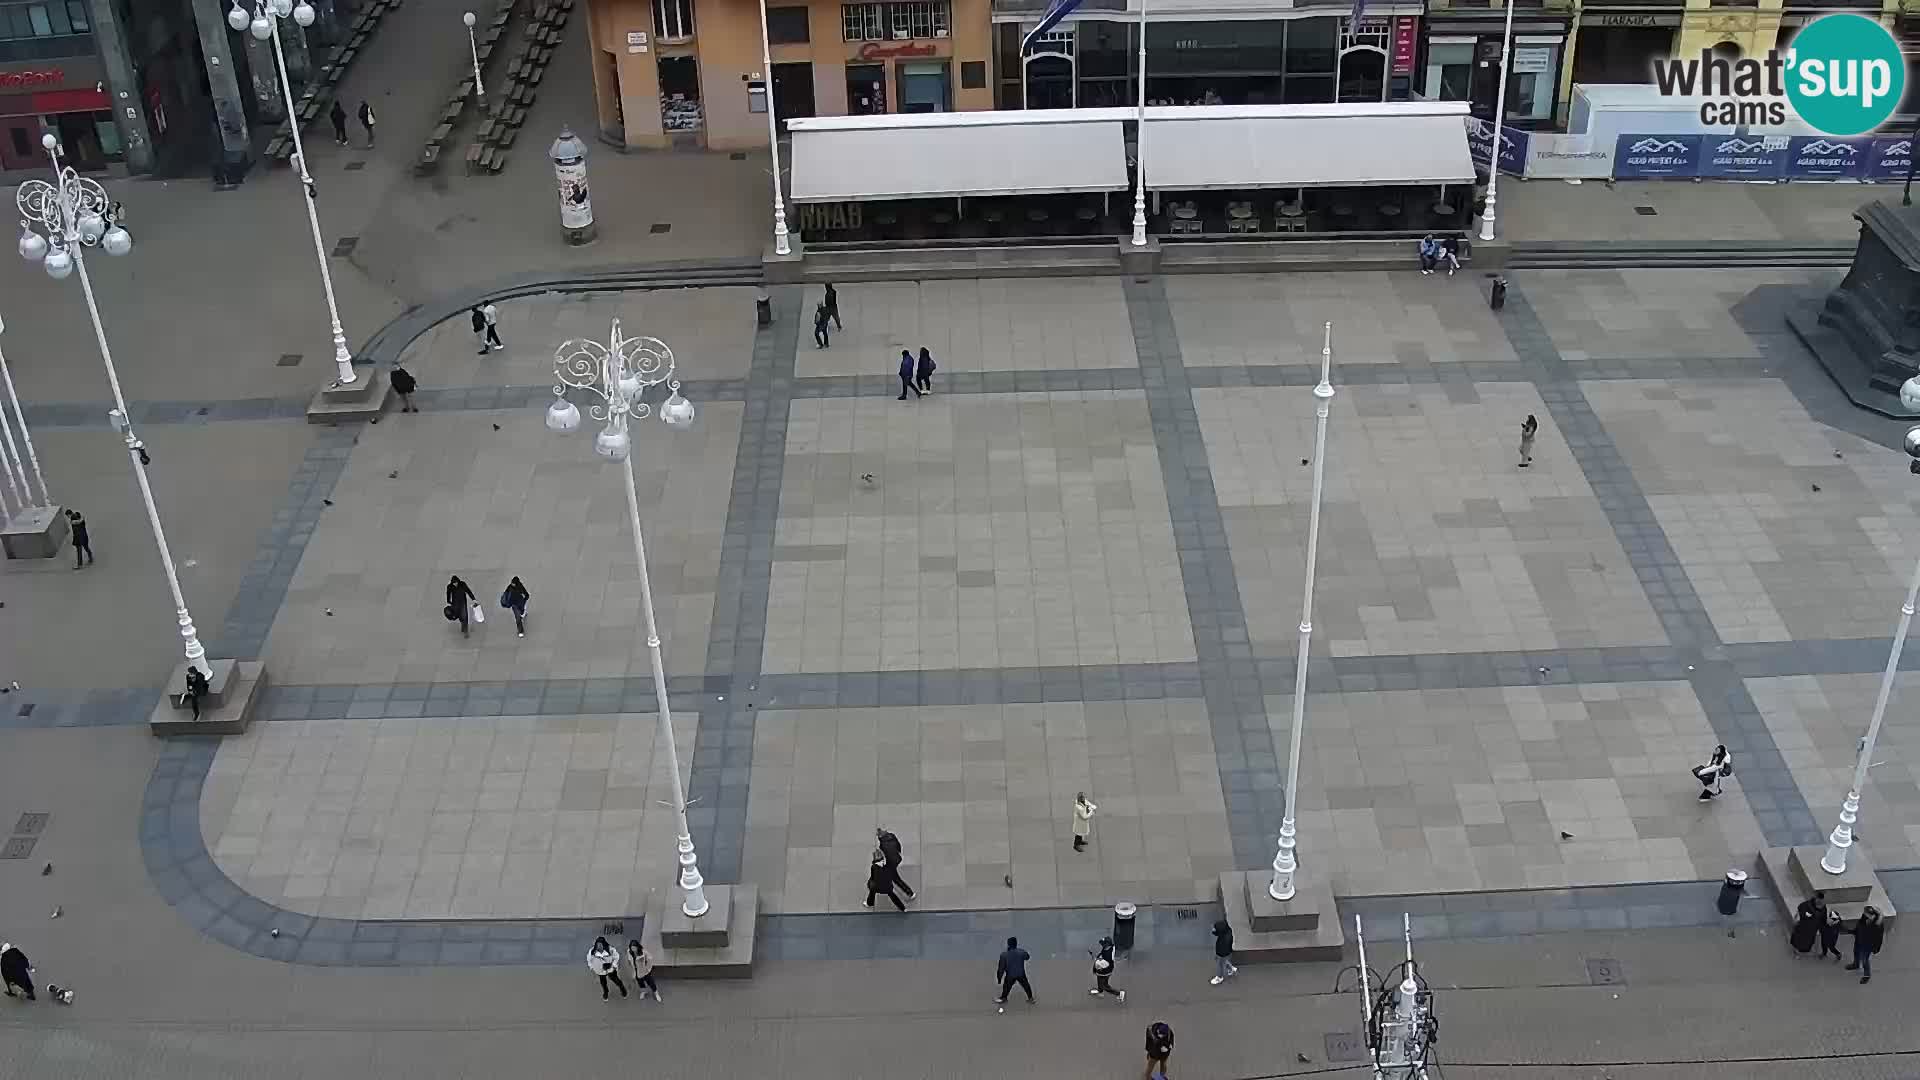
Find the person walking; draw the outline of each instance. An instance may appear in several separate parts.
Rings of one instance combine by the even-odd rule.
[[[1823,892],[1815,891],[1812,896],[1798,904],[1794,925],[1789,938],[1790,946],[1799,954],[1804,955],[1809,953],[1824,924],[1827,912]]]
[[[1826,919],[1820,929],[1819,937],[1821,946],[1820,960],[1830,955],[1837,960],[1843,957],[1837,947],[1837,941],[1843,930],[1843,925],[1839,912],[1829,909],[1826,914]]]
[[[417,381],[405,368],[396,364],[390,377],[390,383],[394,391],[400,395],[402,402],[402,412],[419,412],[417,406],[413,404],[412,396],[417,388]]]
[[[876,839],[878,847],[885,860],[894,882],[906,895],[908,899],[914,898],[915,892],[899,873],[903,860],[903,848],[897,835],[883,827],[876,828]]]
[[[1537,418],[1532,414],[1528,414],[1520,428],[1519,468],[1525,468],[1530,466],[1533,456],[1532,450],[1538,427]]]
[[[367,142],[367,148],[373,148],[375,141],[375,135],[376,117],[369,103],[363,99],[358,108],[357,113],[358,119],[365,131]]]
[[[654,1000],[660,1003],[663,999],[652,974],[653,966],[652,959],[639,939],[629,939],[627,951],[635,984],[635,989],[643,1001],[650,991]]]
[[[899,377],[901,381],[902,390],[897,400],[906,400],[908,391],[912,391],[916,399],[924,395],[915,382],[916,362],[911,352],[903,349],[898,370]]]
[[[843,330],[835,286],[830,282],[825,284],[823,306],[827,314],[832,320],[835,330]]]
[[[897,876],[892,868],[888,866],[885,854],[876,848],[872,856],[864,906],[873,908],[875,895],[885,895],[894,903],[897,909],[903,912],[906,910],[905,904],[894,890]]]
[[[1006,940],[1006,948],[999,956],[996,968],[995,978],[1001,988],[995,1002],[998,1012],[1004,1013],[1004,1006],[1014,986],[1018,985],[1023,989],[1030,1005],[1034,1003],[1034,994],[1026,972],[1026,965],[1031,955],[1019,946],[1018,938],[1010,936]]]
[[[1170,1025],[1163,1021],[1155,1021],[1147,1027],[1145,1048],[1146,1058],[1145,1080],[1165,1080],[1169,1076],[1168,1063],[1174,1042],[1174,1034]]]
[[[1702,786],[1698,801],[1709,801],[1723,793],[1723,780],[1733,774],[1733,765],[1730,752],[1724,744],[1718,744],[1706,763],[1695,767],[1692,771],[1696,779]]]
[[[1846,965],[1845,971],[1861,970],[1860,984],[1871,982],[1871,956],[1880,951],[1884,940],[1885,928],[1879,910],[1871,905],[1867,905],[1851,932],[1854,936],[1853,963]]]
[[[1099,940],[1097,950],[1090,950],[1093,960],[1092,967],[1096,985],[1088,992],[1093,996],[1108,995],[1116,997],[1121,1003],[1125,1002],[1126,992],[1111,986],[1110,979],[1114,969],[1114,941],[1109,937],[1104,937]]]
[[[823,301],[816,305],[814,316],[814,338],[817,349],[824,349],[829,347],[830,343],[828,328],[831,315],[826,305]]]
[[[937,366],[929,350],[923,346],[919,351],[915,375],[916,386],[924,394],[932,394],[931,378]]]
[[[469,585],[456,575],[452,575],[446,587],[447,605],[443,612],[448,619],[459,623],[463,637],[469,636],[470,621],[477,606],[477,600]]]
[[[618,955],[603,935],[595,939],[587,955],[587,966],[597,976],[604,1001],[609,999],[609,981],[620,990],[623,998],[628,997],[628,992],[619,975]]]
[[[1081,852],[1085,850],[1091,830],[1091,822],[1098,807],[1089,800],[1085,792],[1078,792],[1072,810],[1072,845],[1074,851]]]
[[[348,115],[337,98],[332,103],[329,113],[329,119],[333,130],[336,143],[343,147],[348,145],[348,135],[347,131]]]
[[[478,345],[477,354],[484,355],[490,351],[490,344],[487,338],[487,324],[480,305],[475,304],[470,311],[470,326]]]
[[[27,1000],[37,1000],[31,976],[34,970],[30,962],[23,952],[9,942],[0,942],[0,984],[4,984],[5,996],[17,996],[16,988],[23,993]]]
[[[69,524],[71,541],[75,553],[76,561],[75,570],[81,569],[83,564],[91,564],[94,560],[87,523],[83,515],[78,510],[68,509],[66,513]]]
[[[497,329],[499,313],[496,305],[490,302],[479,308],[483,319],[485,332],[482,344],[484,349],[501,350],[505,348]]]
[[[513,613],[518,637],[524,638],[526,609],[530,599],[530,592],[518,576],[513,576],[500,597],[502,606]]]
[[[1214,939],[1214,952],[1216,959],[1216,973],[1210,980],[1211,985],[1219,985],[1237,973],[1237,967],[1232,963],[1234,939],[1234,934],[1231,926],[1224,918],[1215,923],[1212,932]]]

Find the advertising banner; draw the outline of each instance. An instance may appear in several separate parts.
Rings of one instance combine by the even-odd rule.
[[[1789,154],[1789,141],[1785,136],[1733,135],[1731,136],[1707,136],[1699,176],[1711,179],[1746,180],[1776,180],[1784,176]]]
[[[1620,134],[1616,141],[1613,176],[1617,179],[1693,178],[1699,176],[1705,141],[1710,137],[1697,134]]]
[[[1858,180],[1864,177],[1871,156],[1872,140],[1836,138],[1829,136],[1794,136],[1790,139],[1785,177],[1792,180]]]
[[[1498,130],[1500,146],[1498,166],[1501,172],[1511,175],[1523,175],[1527,163],[1530,132],[1508,126]],[[1491,157],[1496,128],[1491,122],[1476,118],[1468,118],[1468,138],[1471,156],[1478,167],[1487,168]]]
[[[1904,181],[1911,161],[1912,141],[1911,136],[1875,137],[1871,142],[1865,179],[1876,182],[1895,182]]]

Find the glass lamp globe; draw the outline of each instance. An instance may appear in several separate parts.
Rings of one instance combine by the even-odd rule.
[[[250,24],[250,33],[258,40],[265,41],[271,38],[273,31],[272,22],[263,14],[255,17]]]
[[[619,377],[616,381],[618,391],[621,396],[631,401],[639,396],[644,388],[640,379],[636,374],[628,373]]]
[[[88,211],[81,214],[77,223],[77,230],[80,237],[84,242],[91,243],[97,242],[106,229],[106,225],[102,216],[96,212]]]
[[[696,411],[691,401],[680,395],[676,387],[674,392],[660,407],[660,418],[671,428],[678,430],[685,430],[691,427],[696,417]]]
[[[607,460],[617,462],[627,460],[631,449],[631,436],[626,430],[610,427],[605,429],[596,437],[595,446],[596,453]]]
[[[48,253],[43,264],[48,275],[57,280],[66,278],[71,275],[74,267],[74,256],[64,248],[57,248]]]
[[[463,22],[465,26],[471,29],[476,25],[476,17],[474,13],[470,11],[463,14]]]
[[[1916,375],[1903,383],[1899,391],[1899,398],[1902,405],[1910,412],[1920,413],[1920,375]]]
[[[581,421],[581,415],[578,407],[561,397],[553,403],[547,412],[546,424],[550,430],[561,433],[569,433],[578,429]]]
[[[294,7],[292,13],[293,20],[301,27],[311,27],[315,21],[316,17],[315,9],[309,4],[303,1]]]
[[[101,245],[108,255],[118,257],[129,253],[133,245],[130,233],[122,227],[114,226],[106,231],[102,238]]]
[[[236,1],[227,14],[227,20],[231,28],[236,31],[246,31],[249,25],[249,17]]]
[[[30,262],[38,262],[47,255],[48,243],[46,239],[23,224],[22,231],[18,244],[18,251],[22,258]]]
[[[59,146],[58,138],[52,132],[48,132],[42,135],[41,144],[45,150],[52,152],[57,151]]]
[[[274,15],[284,18],[290,14],[293,6],[293,0],[268,0],[269,7]]]

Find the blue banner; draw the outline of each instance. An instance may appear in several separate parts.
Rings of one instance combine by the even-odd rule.
[[[1621,134],[1616,141],[1613,176],[1617,179],[1695,178],[1700,174],[1704,144],[1709,137],[1697,134]]]
[[[1865,179],[1877,182],[1893,182],[1904,181],[1910,166],[1912,147],[1912,140],[1910,136],[1880,137],[1872,139]]]
[[[1052,0],[1033,29],[1026,34],[1021,43],[1021,48],[1023,55],[1035,41],[1052,29],[1079,6],[1082,0]]]
[[[1500,147],[1498,168],[1510,175],[1523,175],[1528,155],[1530,135],[1528,131],[1508,126],[1498,129]],[[1468,137],[1470,152],[1476,165],[1484,170],[1489,166],[1496,129],[1492,122],[1476,118],[1469,118]]]
[[[1776,180],[1784,176],[1788,158],[1788,141],[1786,137],[1754,135],[1705,136],[1704,154],[1699,173],[1701,177],[1712,179],[1753,180]]]
[[[1827,136],[1796,136],[1790,139],[1785,176],[1793,180],[1857,180],[1865,175],[1872,148],[1870,140],[1838,138]]]

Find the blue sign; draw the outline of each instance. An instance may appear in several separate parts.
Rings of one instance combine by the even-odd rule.
[[[1758,180],[1776,180],[1784,175],[1788,157],[1788,141],[1785,137],[1754,135],[1704,136],[1704,155],[1698,175],[1711,179]]]
[[[1910,136],[1880,137],[1872,139],[1865,179],[1877,182],[1904,181],[1910,166],[1912,150],[1912,140]]]
[[[1794,180],[1857,180],[1864,176],[1872,151],[1871,140],[1837,138],[1829,136],[1795,136],[1790,139],[1785,176]]]
[[[1510,175],[1523,175],[1527,160],[1530,136],[1527,131],[1504,125],[1498,132],[1500,146],[1499,170]],[[1492,122],[1476,118],[1469,118],[1468,139],[1471,155],[1477,167],[1484,169],[1488,167],[1495,136],[1495,126]]]
[[[1621,134],[1616,141],[1613,175],[1616,179],[1694,178],[1700,175],[1704,144],[1709,137],[1697,134]]]

